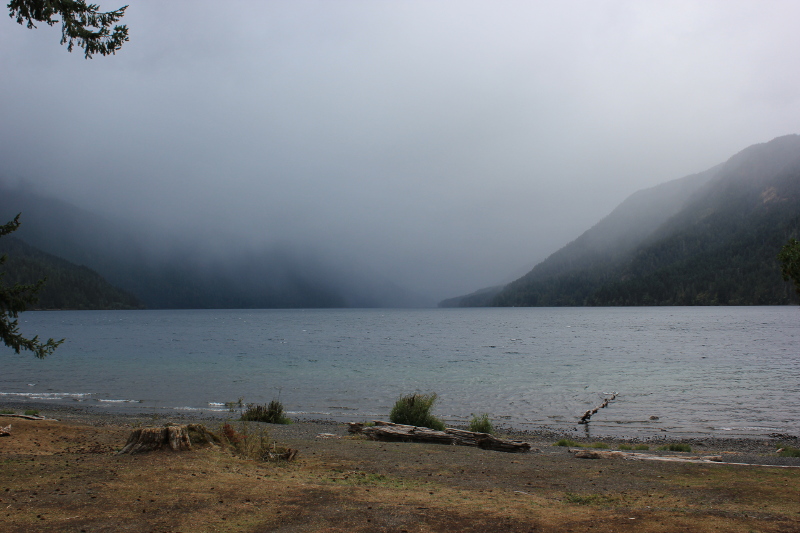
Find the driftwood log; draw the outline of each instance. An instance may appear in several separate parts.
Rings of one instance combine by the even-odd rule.
[[[498,438],[486,433],[482,433],[450,428],[440,431],[427,428],[380,421],[375,421],[373,425],[368,426],[362,423],[349,423],[349,429],[351,433],[361,434],[373,440],[436,443],[440,444],[472,446],[490,450],[509,452],[529,452],[532,447],[529,443]]]
[[[169,424],[163,427],[140,428],[133,431],[124,447],[120,450],[119,454],[128,454],[145,453],[158,450],[185,451],[192,450],[193,446],[214,445],[219,444],[219,438],[200,424],[177,425]]]
[[[1,414],[0,416],[5,417],[12,417],[21,418],[29,420],[50,420],[52,421],[56,419],[49,419],[43,416],[36,415],[14,414]]]
[[[591,416],[597,413],[599,409],[607,407],[610,402],[614,400],[618,396],[615,391],[610,397],[605,399],[601,404],[592,409],[586,411],[580,418],[578,422],[580,424],[587,424],[590,420]]]
[[[588,459],[600,459],[619,458],[629,460],[658,461],[667,462],[694,463],[705,463],[746,466],[782,468],[800,468],[798,465],[779,465],[733,462],[725,462],[722,455],[696,456],[676,456],[668,455],[666,456],[623,451],[610,451],[575,449],[568,450],[577,458]]]
[[[0,428],[0,437],[6,436],[10,436],[11,434],[11,425],[9,424],[8,426]]]

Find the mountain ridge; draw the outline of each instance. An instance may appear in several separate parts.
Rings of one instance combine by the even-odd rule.
[[[724,162],[705,171],[636,192],[594,226],[535,266],[531,271],[505,286],[492,297],[481,302],[474,294],[445,300],[439,306],[473,306],[694,305],[769,305],[790,303],[794,298],[787,284],[781,279],[776,257],[781,245],[800,230],[800,135],[788,135],[746,148]]]

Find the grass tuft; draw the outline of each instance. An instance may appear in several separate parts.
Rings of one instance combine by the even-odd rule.
[[[431,413],[432,408],[437,398],[436,393],[428,394],[415,393],[406,396],[402,396],[395,404],[391,410],[389,418],[391,422],[395,423],[428,428],[441,431],[445,429],[445,424]]]
[[[621,450],[626,451],[631,450],[634,448],[630,445],[626,444],[620,444],[618,448]]]
[[[473,432],[485,433],[494,435],[494,429],[488,415],[485,413],[479,416],[473,416],[472,420],[470,421],[469,430]]]
[[[247,404],[246,409],[242,414],[240,418],[241,421],[247,421],[262,422],[276,424],[290,424],[292,420],[285,416],[283,404],[277,400],[273,400],[267,405]]]
[[[579,443],[570,439],[564,438],[553,444],[553,446],[574,447],[583,447],[583,444]]]
[[[634,450],[645,451],[650,449],[650,447],[648,445],[644,444],[636,444],[638,445],[634,446]]]
[[[779,456],[786,457],[800,457],[800,449],[789,446],[785,446],[778,454]]]
[[[608,449],[609,447],[610,446],[606,443],[602,442],[595,442],[591,444],[590,443],[589,447],[597,449]]]
[[[14,414],[14,410],[2,409],[0,410],[0,414]]]
[[[24,411],[24,414],[28,416],[38,416],[39,414],[39,410],[31,409],[32,410],[28,410]]]
[[[271,439],[265,427],[258,427],[254,430],[244,421],[238,430],[228,423],[224,424],[221,431],[223,441],[235,449],[238,454],[246,458],[261,461],[292,461],[298,452],[289,448],[280,447]]]

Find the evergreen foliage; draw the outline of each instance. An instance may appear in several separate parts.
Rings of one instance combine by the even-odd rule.
[[[18,354],[23,350],[31,351],[37,358],[43,358],[54,351],[64,340],[55,341],[52,337],[43,343],[35,336],[29,339],[22,336],[18,328],[18,314],[26,310],[28,306],[36,303],[38,293],[46,280],[42,279],[35,283],[26,285],[20,284],[6,285],[4,281],[5,272],[0,272],[0,335],[5,345],[11,348]],[[6,236],[16,230],[20,224],[18,214],[12,221],[0,227],[0,237]],[[4,254],[0,259],[0,266],[4,265],[8,259]]]
[[[60,258],[43,252],[14,237],[7,237],[0,242],[0,253],[8,255],[5,271],[5,280],[10,284],[26,284],[32,280],[47,279],[47,283],[40,287],[37,295],[38,301],[30,305],[27,309],[58,309],[97,310],[140,309],[144,307],[133,295],[111,285],[96,272],[84,266],[79,266]]]
[[[793,238],[789,242],[784,245],[779,254],[778,258],[781,264],[781,272],[785,281],[793,281],[796,291],[800,296],[800,242]]]
[[[100,12],[97,4],[88,4],[83,0],[11,0],[8,5],[10,17],[15,19],[18,24],[24,24],[30,29],[36,28],[34,22],[44,22],[51,27],[61,21],[62,27],[61,45],[67,44],[67,49],[70,53],[75,45],[84,50],[85,59],[90,59],[95,52],[104,55],[115,54],[129,38],[127,25],[115,25],[112,33],[111,26],[123,17],[128,5],[109,12]]]

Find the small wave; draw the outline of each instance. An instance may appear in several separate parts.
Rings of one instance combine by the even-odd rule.
[[[715,430],[724,431],[781,431],[785,428],[780,428],[761,426],[743,426],[741,427],[712,427],[711,429]]]
[[[98,399],[96,400],[100,402],[111,403],[142,403],[142,401],[140,400],[122,399]]]
[[[31,399],[54,400],[66,398],[84,398],[89,396],[93,393],[53,393],[35,392],[28,393],[6,392],[0,392],[0,396],[14,396],[27,398]]]

